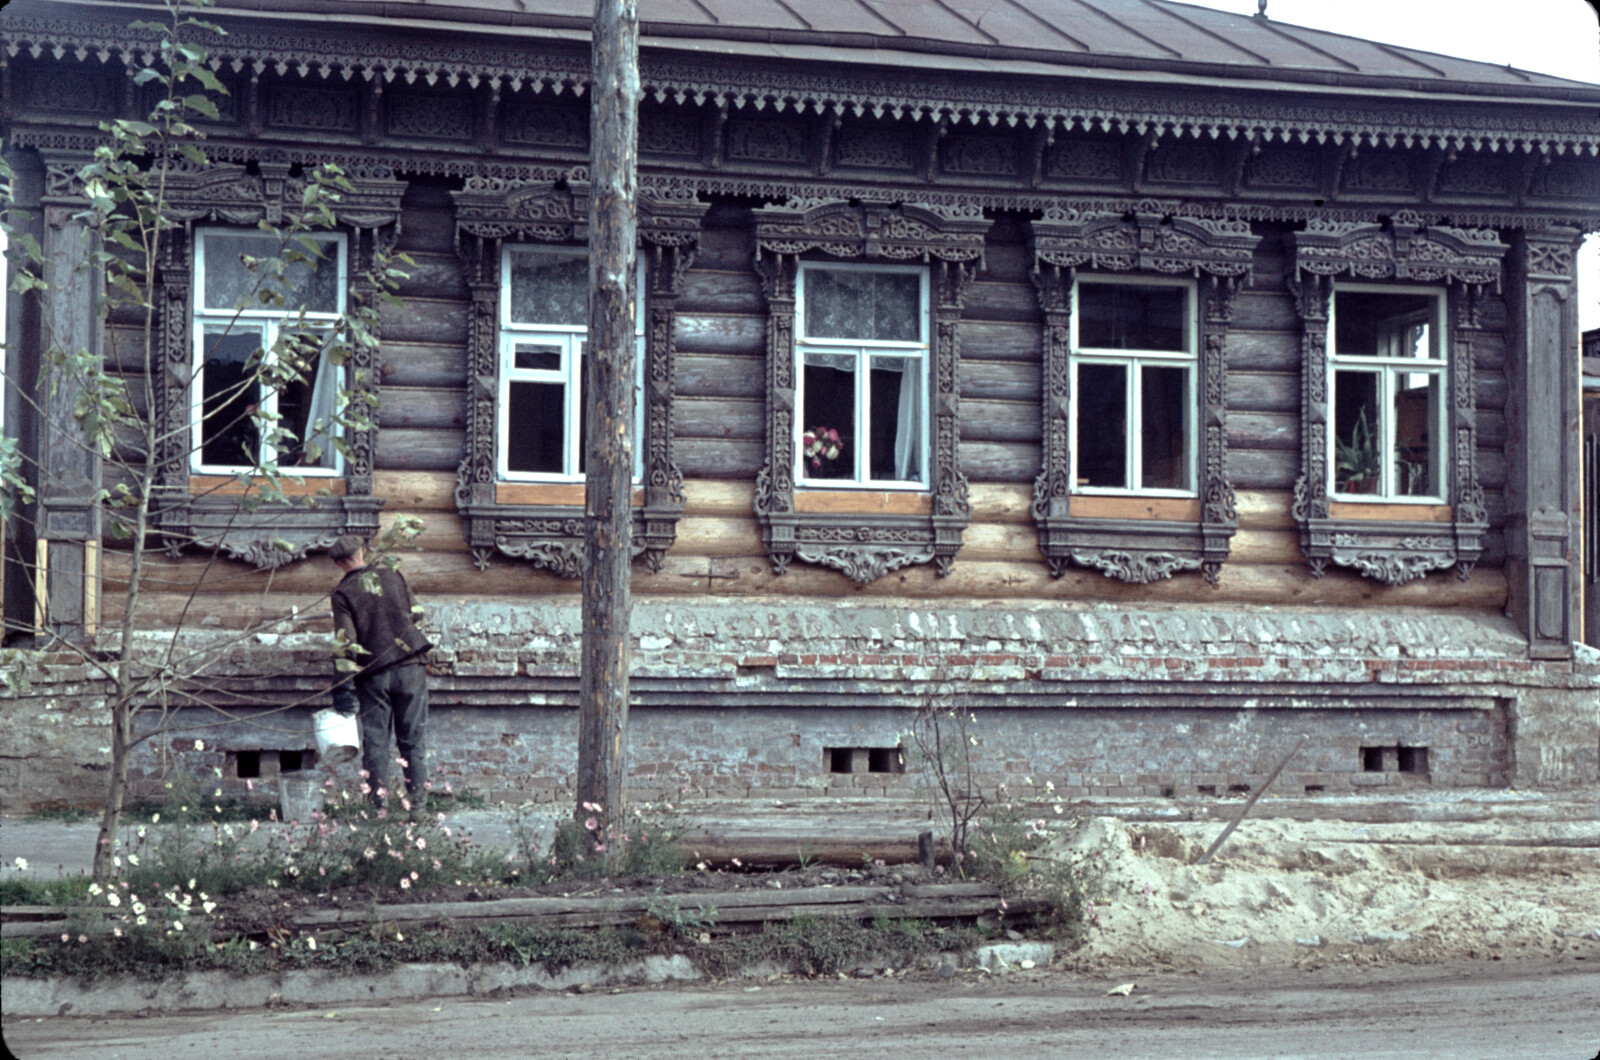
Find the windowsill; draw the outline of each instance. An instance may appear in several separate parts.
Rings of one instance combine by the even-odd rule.
[[[585,502],[585,482],[498,482],[495,488],[495,504],[510,505],[583,506]],[[645,490],[636,486],[632,492],[632,505],[641,507],[645,502]]]
[[[794,495],[794,506],[797,513],[817,513],[929,515],[932,511],[932,495],[920,487],[914,491],[907,489],[888,491],[857,486],[853,488],[833,489],[820,489],[813,487],[798,488]]]
[[[1427,499],[1417,500],[1395,498],[1378,501],[1357,502],[1344,500],[1331,500],[1329,507],[1330,518],[1357,520],[1430,522],[1449,523],[1454,519],[1452,506],[1438,503],[1437,499]]]
[[[322,495],[341,496],[346,494],[347,483],[342,475],[331,471],[294,470],[282,472],[277,482],[277,488],[284,496],[313,496]],[[237,475],[221,474],[213,472],[191,472],[189,479],[189,491],[191,495],[243,496],[248,491],[257,491],[269,481],[266,476],[253,476],[249,488],[241,484]],[[303,482],[292,481],[291,475],[305,478]]]
[[[1071,503],[1071,515],[1080,518],[1131,519],[1183,522],[1198,522],[1202,514],[1202,506],[1199,498],[1144,495],[1114,495],[1073,493]]]

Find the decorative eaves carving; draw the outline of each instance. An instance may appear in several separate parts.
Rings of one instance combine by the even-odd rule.
[[[971,515],[967,482],[959,467],[959,323],[966,290],[981,265],[989,222],[980,208],[958,204],[860,202],[820,199],[795,199],[754,210],[756,268],[762,279],[768,307],[766,456],[757,480],[755,511],[776,573],[784,574],[792,558],[835,568],[863,583],[905,566],[933,562],[941,576],[948,573]],[[931,515],[796,512],[793,444],[795,421],[795,283],[800,255],[823,254],[833,258],[929,263],[933,271],[933,323],[930,355],[932,440]]]
[[[1295,485],[1292,513],[1300,528],[1301,548],[1315,578],[1332,562],[1393,586],[1454,566],[1464,581],[1481,555],[1488,522],[1483,489],[1478,480],[1474,347],[1481,333],[1481,299],[1485,286],[1500,286],[1503,258],[1509,249],[1494,231],[1421,225],[1414,216],[1398,216],[1390,225],[1318,220],[1289,236],[1295,269],[1289,283],[1302,324],[1301,474]],[[1366,281],[1394,280],[1449,285],[1449,357],[1446,437],[1440,441],[1448,464],[1449,523],[1358,519],[1335,515],[1327,478],[1330,417],[1328,328],[1335,277],[1347,276]]]
[[[499,313],[501,245],[508,240],[574,245],[588,242],[588,185],[582,181],[527,183],[495,177],[474,177],[453,195],[456,206],[456,244],[465,264],[473,299],[468,334],[469,384],[465,454],[458,470],[455,497],[467,542],[480,569],[487,566],[496,551],[570,579],[581,576],[586,519],[583,506],[499,502],[497,498],[498,474]],[[643,188],[639,200],[639,235],[646,264],[645,304],[644,437],[635,441],[644,451],[644,505],[634,507],[633,551],[657,571],[673,541],[684,500],[681,472],[674,461],[673,418],[676,300],[695,254],[706,207],[692,191]]]
[[[1242,278],[1249,275],[1258,238],[1244,221],[1166,216],[1152,212],[1110,213],[1060,206],[1029,225],[1029,244],[1034,263],[1033,277],[1044,318],[1043,467],[1035,483],[1032,509],[1040,534],[1040,547],[1055,577],[1063,576],[1069,562],[1102,570],[1108,576],[1139,584],[1197,568],[1215,585],[1237,526],[1235,494],[1228,472],[1226,425],[1227,401],[1226,338],[1234,298]],[[1078,269],[1198,276],[1200,289],[1198,474],[1201,516],[1197,522],[1088,517],[1073,514],[1070,439],[1072,290]]]

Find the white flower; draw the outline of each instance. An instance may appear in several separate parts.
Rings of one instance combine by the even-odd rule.
[[[203,903],[203,909],[206,914],[211,914],[215,909],[217,907],[215,902],[207,901]]]
[[[147,916],[141,914],[136,917],[136,924],[141,925],[145,925],[147,922]]]
[[[131,865],[137,866],[139,863],[139,857],[135,854],[128,855],[128,860]]]
[[[102,889],[98,883],[91,883],[88,889],[88,893],[92,896],[98,896],[102,891]]]
[[[197,881],[195,878],[191,878],[188,882],[188,888],[192,890],[196,889],[197,885]]]
[[[158,811],[157,813],[153,814],[151,823],[158,823],[161,815]]]
[[[110,905],[114,907],[119,906],[121,902],[120,896],[116,892],[112,892],[107,895],[107,900]]]
[[[314,950],[318,947],[314,937],[307,937],[307,945],[309,949]]]
[[[143,915],[146,911],[146,906],[136,899],[131,902],[131,907],[134,912],[140,916],[140,923],[143,923]]]
[[[203,751],[205,747],[203,740],[197,739],[194,744],[194,749],[197,751]]]
[[[22,857],[16,857],[14,860],[14,866],[17,871],[26,871],[28,868],[28,863],[26,859]]]
[[[181,920],[173,920],[173,929],[176,931],[183,931],[184,926]]]

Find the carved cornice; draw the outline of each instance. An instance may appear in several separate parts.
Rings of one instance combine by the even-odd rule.
[[[1302,326],[1301,474],[1295,485],[1292,514],[1300,526],[1301,548],[1314,577],[1320,577],[1330,561],[1392,586],[1453,566],[1465,581],[1481,555],[1488,522],[1483,489],[1478,479],[1474,347],[1481,329],[1483,288],[1500,285],[1507,247],[1494,231],[1419,225],[1415,216],[1401,216],[1391,224],[1314,221],[1288,238],[1295,272],[1288,282]],[[1447,524],[1335,518],[1328,490],[1328,447],[1333,443],[1330,413],[1328,327],[1336,277],[1363,279],[1449,284],[1449,363],[1445,437],[1436,440],[1449,464],[1448,495],[1452,520]]]
[[[1044,217],[1029,224],[1029,245],[1034,264],[1032,276],[1044,318],[1043,466],[1035,482],[1032,510],[1040,535],[1040,547],[1055,577],[1064,575],[1069,561],[1102,570],[1108,576],[1139,584],[1197,568],[1215,585],[1237,526],[1235,494],[1228,472],[1226,429],[1227,401],[1226,341],[1232,306],[1241,278],[1249,274],[1258,238],[1243,221],[1167,216],[1153,212],[1118,214],[1065,207],[1046,211]],[[1197,523],[1074,516],[1071,471],[1072,291],[1080,269],[1199,276],[1200,327],[1196,360],[1200,395],[1197,466],[1201,515]]]
[[[498,446],[500,248],[507,239],[570,245],[588,242],[589,185],[582,181],[529,183],[494,177],[473,177],[456,193],[456,246],[465,263],[473,298],[468,337],[469,384],[465,454],[459,467],[455,495],[468,544],[481,569],[496,551],[568,578],[580,577],[585,520],[582,508],[539,504],[506,505],[497,502]],[[644,425],[644,506],[634,510],[634,551],[657,571],[673,541],[684,500],[681,471],[675,463],[672,414],[674,400],[676,299],[695,254],[707,205],[688,192],[641,188],[638,207],[638,230],[646,266],[645,304]]]
[[[782,113],[790,109],[850,117],[942,118],[956,125],[1099,130],[1155,134],[1158,138],[1253,139],[1266,143],[1346,142],[1374,146],[1439,146],[1495,152],[1600,155],[1600,133],[1589,114],[1528,114],[1529,106],[1562,107],[1557,102],[1519,101],[1509,107],[1489,99],[1469,103],[1383,99],[1379,88],[1363,101],[1344,106],[1315,97],[1316,86],[1297,89],[1298,99],[1240,98],[1239,93],[1157,93],[1139,85],[1086,91],[1083,85],[972,78],[885,77],[880,71],[812,73],[799,64],[738,64],[683,59],[647,52],[640,59],[641,86],[647,98],[729,106],[734,111]],[[580,96],[587,88],[587,48],[539,53],[434,35],[421,44],[410,38],[348,40],[308,33],[267,33],[239,26],[226,37],[208,43],[215,64],[260,75],[270,69],[327,79],[479,86],[515,94],[530,88]],[[156,58],[156,34],[115,24],[9,16],[0,21],[6,54],[52,55],[147,65]]]
[[[934,562],[940,575],[948,574],[970,516],[967,480],[959,468],[959,325],[964,295],[981,262],[989,223],[979,208],[955,204],[856,202],[804,199],[753,210],[757,271],[762,279],[768,310],[766,456],[757,480],[755,511],[776,573],[783,574],[792,558],[837,569],[861,583],[909,565]],[[794,447],[797,385],[794,336],[796,307],[795,281],[800,255],[819,254],[841,259],[931,262],[933,299],[929,358],[932,465],[930,469],[931,515],[798,513],[795,508]]]

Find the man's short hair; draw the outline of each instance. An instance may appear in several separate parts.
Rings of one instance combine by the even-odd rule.
[[[329,549],[329,557],[336,561],[341,561],[350,557],[365,547],[365,540],[357,535],[347,534],[339,537]]]

